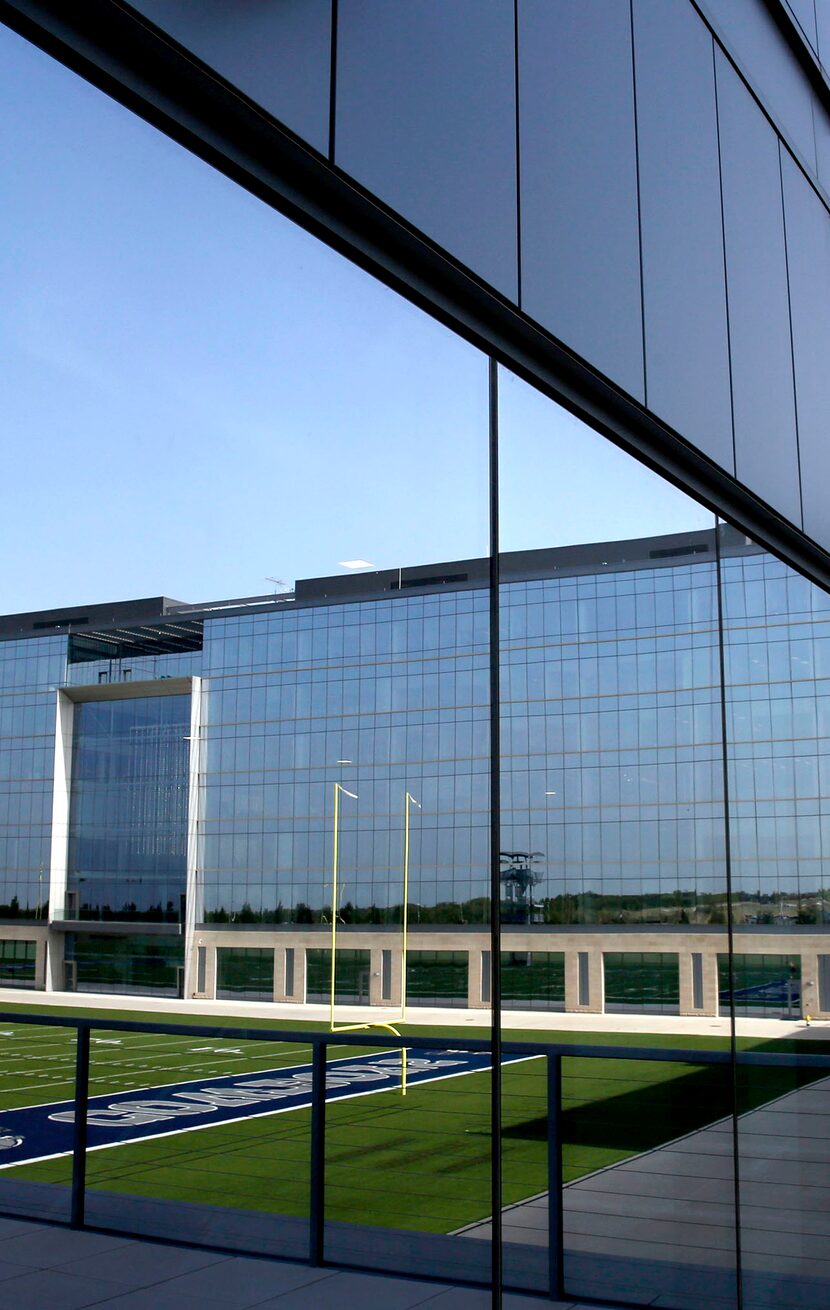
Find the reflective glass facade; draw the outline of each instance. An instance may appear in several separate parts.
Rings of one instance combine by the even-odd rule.
[[[736,929],[807,928],[827,923],[830,918],[830,888],[825,866],[830,850],[830,596],[768,555],[748,548],[744,553],[722,559],[724,631],[733,916]]]
[[[334,783],[356,793],[340,805],[337,919],[345,929],[398,933],[402,922],[404,797],[412,795],[408,898],[411,929],[484,933],[488,915],[489,809],[488,595],[476,562],[438,567],[414,596],[379,573],[356,603],[328,593],[325,580],[302,585],[297,595],[247,613],[244,606],[203,618],[203,650],[66,663],[66,637],[0,642],[3,830],[2,918],[47,919],[57,690],[72,689],[65,917],[124,921],[184,922],[188,818],[195,832],[196,919],[211,928],[326,929],[330,923]],[[731,529],[722,529],[503,556],[501,593],[502,911],[505,933],[535,934],[537,951],[524,983],[512,967],[506,971],[506,1002],[562,1004],[562,983],[546,977],[568,934],[623,931],[687,935],[723,932],[731,913],[735,935],[752,934],[747,953],[760,955],[758,935],[816,931],[827,919],[823,866],[829,835],[830,598]],[[199,675],[203,692],[196,791],[189,795],[191,686],[187,673]],[[661,987],[658,968],[640,999],[650,1009]],[[606,950],[605,1001],[627,1003],[610,982]],[[640,940],[613,956],[655,955]],[[516,960],[532,959],[532,940],[521,941]],[[725,686],[722,701],[719,665],[722,631]],[[729,817],[730,873],[723,835]]]
[[[134,934],[114,936],[98,934],[69,933],[66,938],[65,949],[66,986],[70,990],[97,993],[132,993],[174,997],[183,995],[183,944],[180,936]]]
[[[326,915],[332,785],[341,779],[359,792],[359,805],[343,812],[343,922],[356,924],[400,922],[403,797],[407,789],[422,802],[413,834],[411,900],[417,923],[473,925],[483,919],[488,880],[487,593],[458,591],[206,623],[205,665],[209,694],[203,822],[206,920],[218,922],[320,922]],[[551,552],[535,566],[559,575],[503,583],[502,840],[505,853],[535,853],[531,869],[504,865],[504,913],[508,924],[700,924],[724,922],[723,800],[714,538],[712,534],[664,546],[669,558],[612,562],[600,575],[573,552]]]
[[[0,919],[45,919],[48,915],[55,738],[55,712],[57,689],[64,681],[66,665],[66,636],[44,636],[32,639],[0,642]]]
[[[19,940],[0,941],[0,986],[11,986],[34,987],[36,978],[36,945],[35,941]]]
[[[189,747],[191,704],[189,695],[159,695],[126,700],[82,702],[74,706],[67,879],[68,893],[77,892],[78,918],[183,922],[183,900],[186,890],[186,853]]]
[[[716,508],[824,583],[827,287],[820,149],[823,108],[769,39],[788,7],[746,0],[737,46],[715,0],[579,4],[250,6],[229,24],[217,7],[101,2],[102,21],[11,1],[3,17],[107,87],[109,99],[8,31],[0,49],[4,80],[7,483],[6,534],[15,550],[40,512],[33,545],[7,573],[4,609],[67,603],[71,608],[0,617],[0,982],[30,987],[228,1002],[352,1003],[367,1026],[434,1005],[482,1012],[442,1019],[443,1031],[484,1034],[488,1065],[392,1104],[379,1097],[319,1116],[260,1117],[160,1152],[157,1143],[91,1157],[88,1186],[140,1194],[142,1223],[164,1195],[163,1229],[184,1201],[202,1237],[257,1242],[253,1210],[268,1211],[266,1247],[281,1242],[274,1210],[316,1265],[352,1257],[390,1268],[549,1293],[553,1300],[753,1310],[827,1305],[830,1192],[822,1182],[822,1097],[787,1099],[830,1067],[797,1059],[809,1015],[829,1020],[827,599],[735,528],[717,526]],[[96,1092],[171,1072],[211,1078],[217,1046],[163,1047],[112,1078],[120,1035],[93,1059]],[[193,606],[165,598],[73,608],[77,593],[216,596],[266,588],[270,594]],[[547,1042],[501,1067],[502,1011]],[[758,107],[769,63],[807,132]],[[275,213],[280,208],[332,239],[331,250]],[[198,159],[151,124],[209,145]],[[776,1068],[763,1063],[780,1032],[793,1042]],[[627,1033],[626,1059],[603,1050],[609,1030]],[[820,6],[801,0],[817,37]]]
[[[519,916],[524,923],[633,925],[705,924],[724,920],[723,797],[715,544],[711,533],[683,539],[607,544],[607,565],[600,571],[579,564],[579,548],[558,555],[563,576],[503,585],[502,704],[502,842],[504,850],[535,853]]]
[[[317,607],[206,622],[204,672],[207,686],[203,826],[205,917],[208,922],[318,923],[330,920],[333,787],[338,781],[359,795],[358,801],[344,804],[340,814],[341,872],[337,910],[344,925],[401,923],[404,802],[407,790],[421,803],[412,826],[410,901],[414,923],[487,923],[489,714],[486,592],[462,591]]]

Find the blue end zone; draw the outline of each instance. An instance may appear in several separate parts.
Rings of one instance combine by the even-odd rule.
[[[312,1066],[307,1064],[279,1070],[195,1080],[164,1086],[90,1097],[88,1108],[88,1148],[111,1147],[148,1138],[238,1121],[251,1117],[307,1108],[311,1105]],[[75,1117],[74,1101],[5,1111],[0,1116],[0,1169],[72,1153]],[[329,1061],[326,1102],[401,1087],[401,1054],[389,1053]],[[407,1048],[407,1087],[436,1080],[490,1069],[491,1063],[488,1054]],[[505,1056],[504,1064],[529,1057]]]

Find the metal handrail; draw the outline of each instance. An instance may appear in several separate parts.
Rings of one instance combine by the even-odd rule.
[[[92,1030],[252,1041],[284,1042],[311,1046],[312,1054],[309,1241],[308,1263],[315,1266],[325,1265],[325,1143],[327,1048],[348,1046],[399,1050],[412,1045],[425,1050],[453,1051],[488,1054],[491,1045],[485,1038],[433,1037],[406,1034],[400,1039],[384,1033],[335,1032],[276,1028],[161,1023],[112,1019],[105,1016],[32,1015],[0,1010],[0,1023],[75,1029],[77,1033],[70,1226],[81,1230],[85,1225],[87,1125],[89,1092],[90,1036]],[[729,1065],[733,1060],[732,1050],[722,1050],[503,1040],[502,1054],[546,1058],[547,1066],[548,1291],[552,1299],[565,1300],[562,1145],[562,1060],[568,1058],[630,1060],[699,1065]],[[737,1063],[750,1066],[799,1067],[830,1070],[830,1054],[736,1052]]]
[[[131,1032],[149,1032],[165,1035],[279,1042],[298,1042],[311,1046],[353,1046],[398,1049],[403,1045],[429,1050],[446,1050],[449,1042],[454,1050],[475,1053],[487,1053],[491,1047],[487,1038],[439,1037],[405,1034],[400,1038],[382,1033],[347,1033],[296,1029],[160,1023],[111,1019],[107,1017],[33,1015],[0,1010],[0,1023],[13,1023],[39,1026]],[[729,1064],[732,1052],[699,1048],[614,1046],[598,1044],[502,1040],[504,1054],[643,1060],[700,1064]],[[830,1055],[790,1053],[772,1054],[738,1050],[737,1059],[740,1063],[786,1067],[830,1068]]]

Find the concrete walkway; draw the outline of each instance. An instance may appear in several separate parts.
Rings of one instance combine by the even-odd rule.
[[[317,1310],[367,1310],[367,1306],[395,1310],[423,1307],[427,1310],[490,1310],[490,1292],[402,1278],[309,1267],[287,1262],[228,1256],[197,1248],[142,1241],[0,1217],[0,1310],[80,1310],[92,1306],[107,1310]],[[517,1294],[504,1294],[504,1310],[540,1310],[541,1305],[557,1310],[579,1310],[578,1303],[545,1301]]]
[[[329,1007],[322,1005],[303,1005],[234,1000],[213,1001],[87,993],[42,992],[17,988],[0,988],[0,1009],[14,1004],[71,1009],[105,1009],[151,1013],[163,1022],[190,1016],[213,1016],[231,1023],[235,1020],[266,1019],[278,1026],[281,1021],[301,1021],[317,1024],[322,1031],[329,1027]],[[504,1010],[501,1023],[505,1034],[518,1030],[605,1034],[679,1034],[692,1038],[700,1036],[729,1036],[731,1028],[729,1017],[687,1017],[672,1015],[617,1013],[591,1014],[533,1010],[528,1011]],[[778,1038],[830,1041],[830,1021],[813,1021],[808,1026],[803,1020],[740,1018],[736,1019],[736,1034],[759,1039]],[[491,1012],[479,1009],[417,1007],[408,1008],[406,1022],[411,1025],[446,1026],[490,1029]],[[400,1019],[400,1011],[377,1007],[337,1006],[337,1018],[344,1022],[394,1022]]]
[[[607,1294],[610,1285],[621,1298],[626,1286],[653,1305],[727,1307],[734,1301],[735,1253],[733,1122],[727,1119],[566,1186],[563,1195],[567,1285],[587,1295]],[[738,1118],[742,1261],[745,1306],[767,1310],[828,1310],[830,1293],[830,1077],[790,1093]],[[548,1203],[546,1194],[504,1210],[504,1241],[514,1247],[547,1247]],[[471,1226],[463,1236],[489,1239],[490,1223]]]

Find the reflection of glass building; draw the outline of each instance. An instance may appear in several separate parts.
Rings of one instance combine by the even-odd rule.
[[[358,795],[340,811],[339,983],[344,1001],[391,1003],[399,998],[404,795],[418,799],[410,856],[408,993],[412,1003],[485,1004],[489,999],[488,610],[486,561],[461,563],[298,583],[295,594],[195,609],[161,600],[2,620],[2,881],[0,885],[0,977],[22,985],[304,1000],[324,996],[331,903],[332,794],[338,780]],[[724,929],[731,914],[743,960],[735,996],[747,1012],[798,1008],[830,1012],[824,952],[828,705],[830,599],[736,533],[701,533],[510,554],[502,559],[502,816],[505,1003],[520,1008],[647,1008],[711,1014],[724,992]],[[726,812],[731,849],[731,900],[726,895]]]

